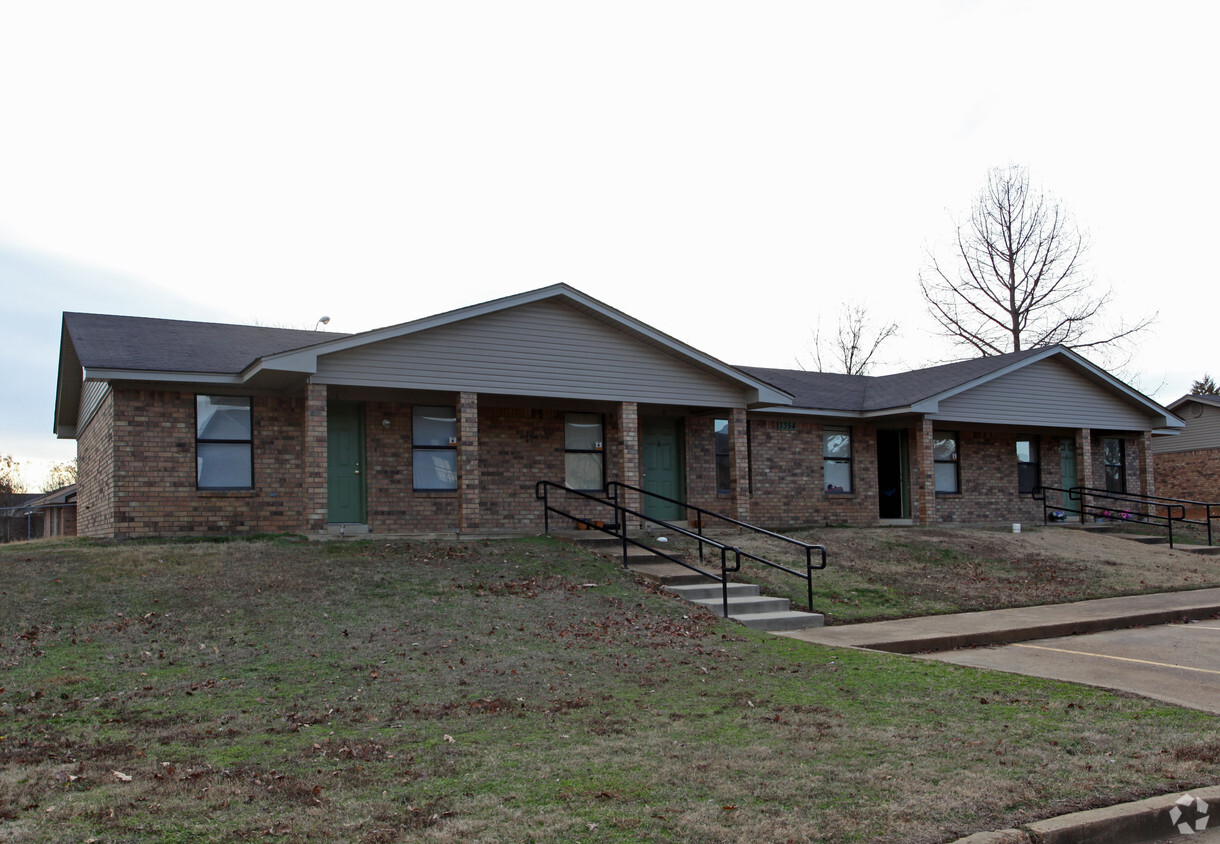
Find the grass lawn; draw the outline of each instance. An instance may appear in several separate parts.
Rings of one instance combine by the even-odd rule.
[[[938,841],[1071,811],[1220,781],[1220,736],[1214,716],[1077,686],[877,654],[828,649],[752,632],[657,592],[609,562],[547,539],[473,543],[375,542],[311,544],[282,539],[245,542],[94,544],[75,539],[0,546],[0,841],[563,841]]]
[[[828,625],[1074,601],[1094,598],[1220,586],[1220,556],[1197,555],[1186,548],[1139,544],[1115,535],[1097,534],[1059,527],[1033,527],[1020,534],[997,530],[953,528],[824,528],[791,532],[794,537],[828,546],[831,556],[828,568],[814,574],[814,609],[826,615]],[[764,585],[764,593],[789,598],[802,609],[808,604],[804,581],[756,564],[746,564],[742,578]],[[782,543],[748,534],[711,533],[727,543],[803,570],[805,565]]]

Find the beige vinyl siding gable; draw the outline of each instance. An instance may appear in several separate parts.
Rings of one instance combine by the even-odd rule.
[[[315,383],[453,391],[729,407],[744,407],[746,398],[744,387],[685,362],[675,355],[562,304],[543,300],[393,339],[319,357]]]
[[[1188,402],[1177,407],[1175,414],[1185,421],[1185,426],[1178,436],[1161,436],[1154,438],[1152,447],[1153,453],[1166,453],[1220,448],[1220,407],[1198,402]]]
[[[110,383],[99,381],[84,381],[81,388],[81,399],[79,408],[76,432],[77,438],[81,435],[110,390]]]
[[[1147,413],[1055,360],[1049,359],[1033,363],[939,402],[938,412],[928,415],[932,420],[1016,425],[1034,427],[1060,427],[1120,430],[1149,430],[1154,420]]]

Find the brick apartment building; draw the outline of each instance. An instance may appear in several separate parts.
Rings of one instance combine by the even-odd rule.
[[[1175,432],[1183,423],[1168,411],[1068,349],[1051,347],[874,378],[726,365],[566,285],[557,285],[426,318],[355,335],[78,313],[64,314],[55,418],[57,436],[78,440],[77,530],[81,535],[110,538],[279,532],[473,535],[538,533],[543,523],[534,483],[543,480],[595,492],[612,480],[773,528],[830,524],[997,524],[1042,518],[1031,487],[1089,486],[1153,493],[1152,435]],[[628,491],[626,504],[661,519],[685,519],[681,506]]]

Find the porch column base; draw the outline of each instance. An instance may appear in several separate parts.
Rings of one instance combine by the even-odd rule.
[[[311,382],[306,385],[304,416],[303,480],[306,530],[310,532],[322,532],[326,530],[329,517],[328,508],[328,430],[327,407],[328,389],[326,385],[315,384]]]
[[[620,438],[617,460],[617,473],[621,482],[639,488],[641,484],[640,443],[640,433],[638,409],[638,402],[622,402],[619,406],[619,415],[618,422]],[[620,492],[620,502],[624,507],[640,512],[642,505],[640,493],[625,489]]]
[[[914,495],[914,519],[917,524],[926,526],[934,523],[936,517],[935,470],[933,444],[934,435],[932,421],[924,418],[914,430],[914,441],[912,449],[912,460]]]
[[[457,455],[459,495],[458,529],[461,534],[477,530],[480,525],[480,483],[478,417],[478,394],[473,392],[460,392],[459,397],[457,432],[459,446]]]
[[[747,422],[747,414],[745,408],[733,408],[730,414],[729,424],[730,472],[731,498],[734,518],[744,522],[750,522],[750,473]]]

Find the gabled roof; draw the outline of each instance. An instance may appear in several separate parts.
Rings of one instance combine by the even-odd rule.
[[[791,407],[775,408],[780,412],[800,412],[859,417],[870,417],[910,413],[935,413],[941,401],[1040,361],[1055,359],[1106,391],[1139,408],[1155,420],[1155,428],[1181,428],[1183,423],[1155,402],[1066,347],[1053,346],[1000,355],[978,358],[884,376],[857,376],[746,367],[747,371],[792,393],[794,397]]]
[[[746,367],[744,369],[781,387],[794,395],[793,406],[799,408],[864,413],[907,408],[1011,368],[1015,364],[1046,351],[1039,349],[1004,355],[979,358],[883,376],[869,376]]]
[[[660,350],[684,359],[687,363],[741,385],[752,393],[750,404],[789,404],[792,396],[766,381],[716,359],[565,284],[561,283],[408,322],[338,338],[306,348],[269,355],[259,361],[249,374],[254,375],[261,369],[315,373],[319,356],[401,337],[545,300],[559,300],[585,314]]]
[[[1220,406],[1220,396],[1216,395],[1188,394],[1167,405],[1168,409],[1176,412],[1179,408],[1188,403],[1193,402],[1214,406]]]
[[[212,385],[278,387],[317,371],[319,357],[398,338],[544,300],[556,300],[635,339],[742,388],[749,397],[748,404],[786,405],[793,397],[768,382],[722,362],[564,284],[559,284],[392,326],[354,334],[107,315],[64,313],[56,404],[55,429],[72,437],[81,396],[82,370],[86,381],[180,382]]]

